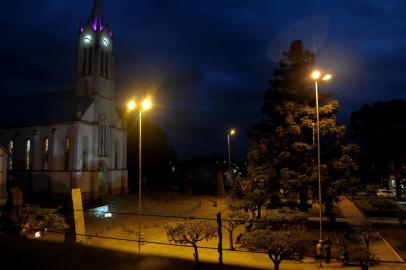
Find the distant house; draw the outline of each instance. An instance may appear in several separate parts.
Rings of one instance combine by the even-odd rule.
[[[9,185],[20,187],[25,194],[40,195],[50,195],[54,198],[64,198],[72,188],[81,188],[83,197],[88,200],[104,194],[118,194],[127,192],[127,135],[125,127],[117,112],[117,105],[115,99],[115,76],[113,46],[113,35],[103,16],[101,0],[95,0],[91,16],[85,25],[80,28],[78,35],[77,68],[77,85],[75,90],[62,92],[44,93],[32,96],[1,98],[0,103],[4,112],[0,117],[0,144],[7,149],[10,156],[7,166],[10,172]]]

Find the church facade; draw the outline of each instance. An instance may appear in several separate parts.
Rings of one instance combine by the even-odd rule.
[[[0,99],[2,105],[6,112],[0,119],[0,144],[9,152],[7,167],[9,171],[8,186],[18,186],[27,194],[46,194],[58,198],[69,195],[71,188],[81,188],[83,199],[92,199],[104,194],[119,194],[126,193],[128,189],[127,154],[127,135],[124,122],[120,117],[115,99],[115,78],[113,44],[113,35],[103,16],[102,0],[95,0],[91,16],[87,23],[80,28],[78,36],[77,68],[77,82],[75,90],[62,92],[44,93],[35,95]]]

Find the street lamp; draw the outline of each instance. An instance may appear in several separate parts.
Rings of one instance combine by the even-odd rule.
[[[228,151],[228,155],[229,171],[231,168],[231,150],[230,141],[230,137],[235,135],[236,134],[236,130],[233,128],[229,130],[228,129],[227,135],[227,139]]]
[[[321,177],[320,156],[320,133],[319,112],[319,104],[318,87],[318,83],[320,80],[325,81],[329,81],[332,77],[332,75],[328,73],[322,73],[322,72],[318,70],[314,70],[311,74],[311,78],[313,79],[315,87],[316,110],[316,119],[317,141],[317,162],[318,174],[319,196],[319,217],[320,219],[319,224],[320,230],[319,241],[321,244],[322,240],[322,208],[321,183]]]
[[[139,113],[139,149],[138,147],[139,153],[139,165],[138,163],[139,169],[139,192],[138,213],[139,217],[138,222],[138,248],[139,254],[141,251],[141,240],[142,206],[142,153],[142,112],[150,110],[152,107],[152,103],[150,99],[146,97],[140,104],[138,109]],[[133,100],[131,100],[127,103],[127,107],[128,111],[133,111],[138,108],[137,107],[137,103]]]

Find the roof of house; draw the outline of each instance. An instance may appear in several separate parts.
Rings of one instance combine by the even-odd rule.
[[[27,126],[36,126],[66,122],[78,120],[78,111],[82,115],[87,111],[93,100],[91,97],[85,96],[76,96],[74,91],[62,91],[58,92],[52,92],[26,96],[22,96],[6,97],[0,98],[0,104],[2,111],[0,115],[0,128]]]

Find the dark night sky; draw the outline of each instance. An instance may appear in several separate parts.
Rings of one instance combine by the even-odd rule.
[[[302,39],[310,50],[315,48],[319,56],[320,65],[332,71],[335,76],[335,80],[323,89],[332,92],[343,104],[342,120],[347,121],[350,112],[366,102],[406,97],[406,18],[406,1],[359,0],[335,1],[208,0],[204,1],[178,0],[105,0],[105,17],[114,31],[117,77],[117,93],[121,100],[138,90],[153,91],[158,107],[149,113],[151,118],[165,130],[181,158],[215,154],[226,155],[225,129],[230,126],[236,126],[241,133],[234,141],[234,158],[243,158],[249,143],[245,136],[246,130],[260,118],[261,97],[267,86],[267,82],[279,57],[293,39]],[[75,70],[77,35],[80,23],[86,21],[90,15],[92,0],[16,0],[2,1],[0,12],[0,26],[1,34],[0,95],[19,95],[38,92],[73,89],[75,84]]]

